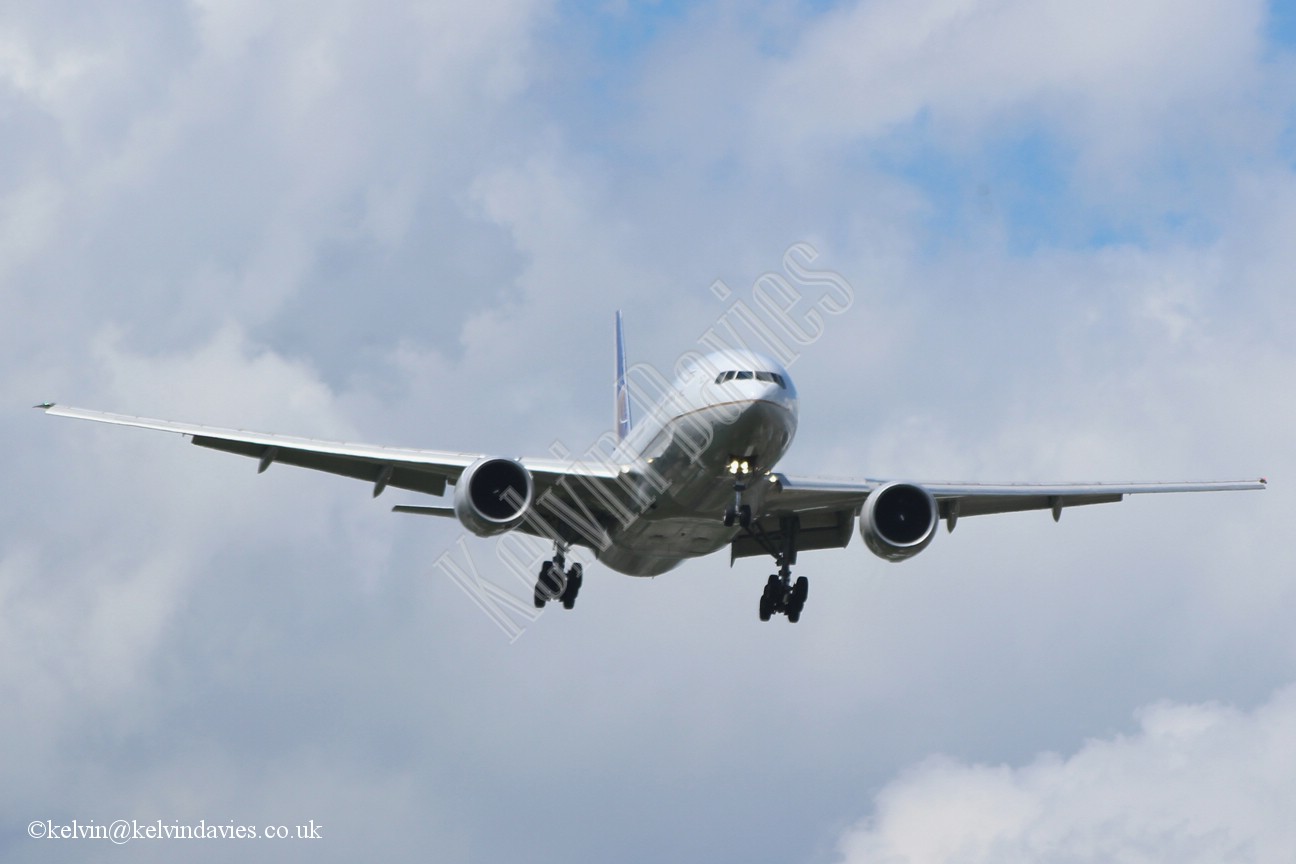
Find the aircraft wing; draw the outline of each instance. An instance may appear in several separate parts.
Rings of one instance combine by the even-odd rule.
[[[377,496],[388,486],[439,496],[445,493],[447,483],[455,483],[462,471],[485,454],[403,448],[322,440],[208,426],[110,413],[47,403],[37,406],[52,415],[169,432],[189,436],[196,445],[258,459],[258,471],[265,471],[271,464],[282,463],[359,479],[373,484],[373,495]],[[616,481],[616,473],[610,468],[596,464],[523,459],[522,463],[532,472],[538,496],[567,477],[589,478],[593,482]],[[402,508],[408,511],[451,516],[451,508]]]
[[[964,483],[908,481],[927,490],[936,501],[940,517],[951,532],[959,517],[1032,510],[1050,510],[1056,522],[1066,507],[1119,502],[1128,494],[1255,490],[1267,488],[1265,479],[1256,480],[1189,482],[1034,484],[1016,483]],[[844,547],[850,540],[854,519],[870,494],[893,481],[875,479],[837,480],[770,474],[771,489],[765,495],[759,525],[767,540],[777,545],[787,516],[797,515],[797,547],[801,550]],[[733,542],[733,558],[767,554],[767,548],[751,536],[741,536]]]
[[[1130,494],[1254,490],[1265,488],[1266,482],[1262,479],[1239,481],[1118,483],[1078,483],[1060,484],[935,482],[909,481],[928,490],[941,505],[942,518],[948,518],[949,512],[956,507],[958,516],[966,516],[1115,502]],[[766,496],[767,508],[796,511],[860,506],[874,490],[891,481],[872,479],[845,481],[810,478],[795,478],[779,474],[774,476],[774,490]]]

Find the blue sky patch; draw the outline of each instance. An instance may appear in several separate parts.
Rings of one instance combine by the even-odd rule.
[[[1010,251],[1023,255],[1041,246],[1088,246],[1129,239],[1129,233],[1109,225],[1087,225],[1071,184],[1075,154],[1056,136],[1041,128],[1027,129],[991,141],[977,151],[957,151],[945,146],[928,115],[924,114],[885,144],[877,166],[912,185],[922,194],[930,209],[923,226],[932,244],[963,243],[985,235],[988,229],[1000,228]]]
[[[1267,35],[1269,40],[1288,49],[1296,48],[1296,3],[1291,0],[1271,0],[1268,10]]]
[[[620,4],[609,4],[597,14],[591,16],[584,4],[565,2],[562,7],[563,19],[577,19],[586,21],[593,35],[597,54],[607,59],[625,59],[637,56],[660,36],[662,30],[677,23],[699,6],[679,0],[659,0],[655,2],[639,1]]]

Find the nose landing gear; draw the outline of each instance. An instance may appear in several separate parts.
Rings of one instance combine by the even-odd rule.
[[[734,477],[733,489],[734,493],[734,502],[730,507],[726,508],[723,519],[723,524],[727,527],[733,526],[736,522],[744,529],[749,529],[752,519],[752,511],[750,505],[742,503],[742,497],[747,488],[746,480],[751,474],[757,458],[753,456],[747,457],[732,457],[727,466],[727,472]]]

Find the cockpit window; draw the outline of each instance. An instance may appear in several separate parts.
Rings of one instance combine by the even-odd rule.
[[[734,380],[757,380],[776,384],[782,389],[787,389],[786,379],[779,373],[766,371],[734,370],[720,372],[715,379],[715,383],[719,384]]]

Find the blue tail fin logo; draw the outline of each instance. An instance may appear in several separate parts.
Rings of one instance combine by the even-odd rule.
[[[615,374],[614,389],[615,411],[615,427],[618,440],[626,439],[632,424],[630,402],[627,387],[624,337],[621,312],[617,310],[615,321]]]

